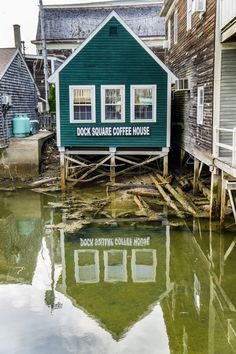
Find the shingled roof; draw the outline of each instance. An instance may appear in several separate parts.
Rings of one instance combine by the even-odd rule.
[[[87,7],[77,5],[65,6],[60,5],[44,6],[45,32],[45,36],[48,41],[81,40],[86,39],[112,11],[116,11],[118,14],[139,37],[161,37],[165,36],[165,28],[164,19],[159,16],[162,5],[161,3],[157,4],[148,3],[146,4],[131,5],[129,4],[112,6],[110,2],[109,5],[103,5],[101,6],[94,4]],[[41,41],[41,35],[40,20],[38,25],[36,41]]]
[[[0,48],[0,80],[7,69],[16,53],[17,49],[15,48]]]

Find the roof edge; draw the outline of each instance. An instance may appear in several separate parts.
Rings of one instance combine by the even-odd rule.
[[[122,1],[118,1],[114,0],[116,1],[111,1],[91,2],[87,3],[63,4],[54,4],[44,5],[45,10],[46,9],[61,8],[89,8],[110,7],[115,7],[119,6],[121,7],[130,6],[134,7],[143,6],[148,6],[163,5],[163,0],[156,1],[154,0],[150,1],[146,0],[141,1],[135,0]]]
[[[160,17],[165,17],[167,14],[171,6],[173,1],[171,0],[164,0],[164,3],[161,9],[160,13]]]
[[[11,48],[0,48],[3,49],[15,49],[15,52],[13,52],[12,56],[9,62],[6,66],[2,73],[0,73],[0,80],[1,80],[7,71],[14,59],[19,51],[19,49],[13,47]]]

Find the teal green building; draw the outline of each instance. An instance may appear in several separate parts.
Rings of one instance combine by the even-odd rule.
[[[56,87],[57,122],[57,144],[62,154],[68,154],[73,151],[74,156],[78,151],[78,155],[94,152],[103,154],[110,153],[117,155],[121,150],[123,155],[132,155],[132,151],[137,155],[155,155],[159,158],[167,155],[170,144],[170,116],[171,94],[171,82],[175,77],[161,61],[139,38],[117,14],[114,10],[71,55],[49,79],[50,83],[55,83]]]

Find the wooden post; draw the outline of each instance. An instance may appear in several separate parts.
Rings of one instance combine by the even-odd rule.
[[[221,198],[221,207],[220,220],[221,224],[223,224],[225,215],[226,199],[226,183],[227,183],[225,179],[224,178],[224,174],[222,170],[222,178],[221,176],[222,181],[221,184],[222,182]]]
[[[180,151],[180,168],[182,169],[184,165],[184,160],[186,153],[186,151],[185,150],[181,148]]]
[[[166,177],[168,176],[168,155],[167,155],[163,157],[163,176]]]
[[[199,188],[198,185],[199,174],[200,162],[197,158],[194,158],[194,173],[193,190],[193,194],[195,195],[197,193]]]
[[[221,176],[219,172],[219,170],[214,168],[212,172],[211,173],[211,186],[210,205],[210,218],[212,218],[213,214],[214,214],[219,217],[220,213],[220,209],[221,191]]]
[[[60,163],[61,179],[61,189],[64,190],[66,186],[65,169],[65,153],[64,149],[60,149]]]
[[[110,163],[110,182],[113,184],[115,184],[116,180],[115,165],[115,156],[116,148],[111,148],[109,149],[111,154]]]

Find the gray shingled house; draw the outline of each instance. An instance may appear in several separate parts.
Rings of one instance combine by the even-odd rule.
[[[163,1],[151,1],[147,0],[139,1],[138,0],[122,1],[113,1],[81,4],[65,5],[48,5],[44,6],[45,33],[47,44],[48,54],[59,55],[63,57],[68,57],[74,49],[78,47],[98,26],[113,10],[122,18],[136,35],[141,39],[163,60],[163,41],[165,38],[165,23],[163,18],[159,16]],[[36,45],[38,54],[42,54],[42,43],[40,22],[39,20],[36,38],[32,43]]]
[[[0,48],[0,148],[5,148],[8,144],[8,140],[11,135],[12,125],[12,120],[15,114],[20,113],[27,113],[30,119],[36,119],[37,113],[38,91],[33,78],[23,57],[19,50],[15,48]]]

